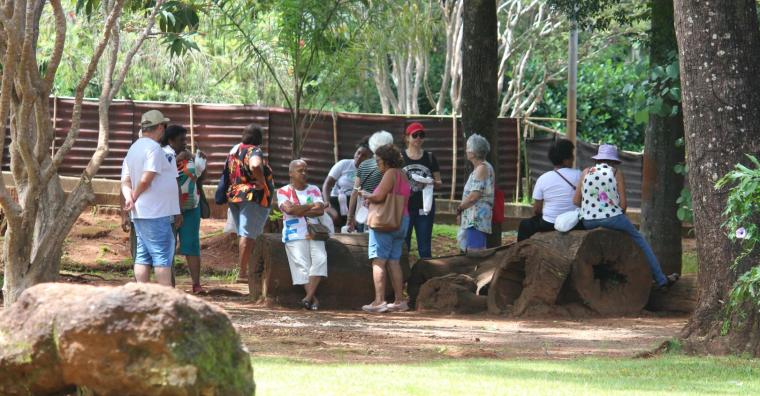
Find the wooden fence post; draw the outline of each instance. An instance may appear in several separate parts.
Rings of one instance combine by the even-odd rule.
[[[452,129],[453,133],[452,146],[452,176],[451,187],[450,200],[453,201],[455,197],[457,180],[457,150],[458,152],[457,143],[457,121],[456,112],[454,112],[452,116]]]
[[[57,103],[58,101],[57,96],[54,96],[53,111],[53,134],[51,142],[51,156],[55,156],[55,143],[56,137],[57,115]]]
[[[333,124],[333,143],[334,159],[334,163],[337,163],[339,159],[338,133],[337,130],[337,118],[336,113],[333,111],[331,112]]]
[[[190,98],[189,107],[190,129],[190,138],[191,152],[195,154],[195,144],[194,123],[194,119],[193,102]]]

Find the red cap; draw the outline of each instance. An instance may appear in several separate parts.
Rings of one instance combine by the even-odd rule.
[[[406,129],[406,135],[411,135],[416,132],[423,131],[425,130],[422,124],[418,122],[412,122]]]

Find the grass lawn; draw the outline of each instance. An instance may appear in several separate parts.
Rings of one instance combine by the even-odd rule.
[[[760,360],[739,358],[689,357],[678,354],[649,359],[615,359],[595,358],[572,360],[445,360],[415,364],[335,364],[306,362],[272,358],[253,358],[253,362],[258,395],[478,395],[619,395],[623,394],[674,395],[760,394]]]

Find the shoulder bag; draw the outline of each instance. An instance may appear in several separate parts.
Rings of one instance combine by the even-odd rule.
[[[225,162],[223,170],[215,192],[214,200],[217,205],[221,205],[227,203],[228,199],[227,197],[227,193],[229,189],[229,175],[228,164],[229,158]]]
[[[370,228],[377,231],[386,232],[396,231],[400,228],[405,204],[405,197],[398,193],[400,179],[399,175],[400,169],[395,174],[394,187],[392,191],[387,194],[383,203],[377,204],[371,204],[368,216],[367,223]]]
[[[326,226],[321,223],[320,217],[316,217],[317,223],[312,223],[308,221],[309,217],[303,217],[307,223],[307,229],[309,236],[311,240],[320,241],[327,241],[330,237],[330,229]],[[288,185],[292,199],[296,205],[300,205],[300,202],[296,193],[295,189],[290,185]]]

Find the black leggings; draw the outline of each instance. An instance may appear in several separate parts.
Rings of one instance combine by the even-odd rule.
[[[541,215],[536,215],[530,218],[522,220],[519,225],[518,232],[517,242],[530,238],[533,235],[539,232],[547,232],[555,230],[553,222],[552,224],[544,220]],[[585,229],[581,221],[579,221],[577,225],[572,230],[581,230]]]

